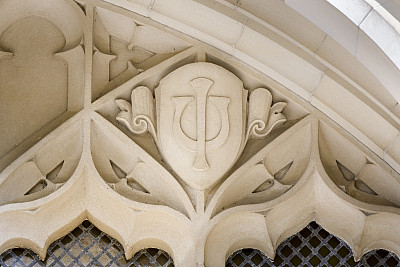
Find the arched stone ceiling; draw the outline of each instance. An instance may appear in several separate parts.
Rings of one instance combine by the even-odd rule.
[[[168,0],[164,1],[150,0],[105,0],[108,2],[136,12],[153,20],[191,36],[230,54],[277,81],[316,107],[348,131],[387,162],[398,171],[400,141],[398,137],[400,128],[400,91],[399,48],[400,44],[398,14],[399,1],[354,0],[350,1],[320,0],[295,1],[287,0],[239,0],[198,0],[190,1]]]

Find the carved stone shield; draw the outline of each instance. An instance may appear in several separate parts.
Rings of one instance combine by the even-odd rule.
[[[201,62],[186,65],[172,72],[162,79],[156,89],[158,146],[165,160],[182,179],[190,185],[199,189],[205,189],[216,183],[232,166],[240,154],[244,142],[246,114],[247,92],[244,88],[241,80],[226,69],[210,63]]]

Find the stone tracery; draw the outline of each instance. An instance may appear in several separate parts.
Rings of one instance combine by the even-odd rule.
[[[123,244],[127,258],[146,246],[155,246],[172,254],[176,266],[222,266],[230,253],[241,247],[256,247],[272,258],[279,243],[305,226],[309,221],[316,220],[325,228],[348,242],[353,248],[357,258],[370,249],[381,247],[400,253],[400,245],[394,233],[399,232],[399,175],[386,163],[309,104],[305,104],[297,96],[259,76],[216,50],[174,33],[169,33],[104,8],[87,5],[86,16],[92,12],[95,22],[93,28],[93,86],[87,90],[74,62],[82,63],[84,54],[79,40],[64,55],[68,64],[68,91],[77,101],[72,111],[82,110],[20,156],[0,174],[0,229],[12,229],[0,235],[0,251],[15,246],[27,246],[43,257],[48,245],[86,217]],[[26,233],[25,223],[35,228],[45,223],[49,226],[40,233]],[[83,97],[95,101],[82,107]],[[246,233],[245,240],[235,233]],[[211,142],[219,143],[212,150]],[[61,216],[53,220],[54,213]]]

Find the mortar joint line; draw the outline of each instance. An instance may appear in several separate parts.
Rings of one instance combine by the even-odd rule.
[[[355,56],[357,59],[358,52],[359,40],[359,36],[361,28],[360,27],[365,20],[370,14],[374,9],[375,8],[371,6],[370,10],[368,12],[363,18],[357,26],[357,30],[356,43],[355,52]]]
[[[151,17],[151,13],[156,1],[158,0],[151,0],[147,8],[147,17],[151,18],[149,17]]]
[[[232,52],[233,55],[236,49],[236,47],[241,37],[242,36],[246,26],[249,20],[249,18],[245,18],[241,26],[240,32],[239,33],[233,45]]]
[[[359,24],[358,23],[358,27],[359,29],[361,25],[370,14],[374,9],[374,7],[371,7],[368,12],[363,18]]]
[[[328,69],[328,67],[325,67],[320,76],[320,78],[310,93],[310,101],[311,99],[314,95],[317,89],[321,83],[324,77],[325,76]]]
[[[324,43],[328,35],[326,32],[325,35],[323,39],[318,47],[315,52],[314,55],[317,55],[319,51]]]

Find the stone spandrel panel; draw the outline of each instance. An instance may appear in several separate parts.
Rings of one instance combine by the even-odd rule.
[[[84,15],[81,9],[76,5],[70,5],[63,1],[46,1],[42,3],[31,1],[27,4],[23,1],[3,1],[1,6],[0,33],[0,111],[0,135],[2,140],[0,144],[0,171],[4,168],[39,140],[83,107],[83,88],[84,78],[83,74],[84,58],[84,52],[80,44],[83,37],[83,31],[82,24]]]
[[[53,58],[61,57],[68,65],[68,81],[79,81],[77,73],[86,74],[85,87],[75,87],[76,83],[67,83],[68,96],[67,110],[79,111],[83,105],[72,105],[71,99],[83,100],[84,108],[11,163],[0,175],[0,252],[15,247],[28,247],[44,258],[52,242],[72,231],[81,221],[88,219],[121,243],[129,260],[143,248],[156,247],[173,256],[175,266],[223,266],[228,256],[239,249],[250,247],[260,250],[272,259],[280,243],[314,221],[349,244],[357,260],[370,250],[381,248],[400,253],[398,234],[400,230],[399,191],[399,175],[377,156],[320,112],[278,83],[221,52],[125,10],[99,2],[83,3],[82,8],[69,1],[74,14],[83,14],[84,35],[75,36],[72,26],[62,19],[56,26],[66,30],[65,36],[74,36]],[[85,58],[85,71],[78,72],[67,62],[80,62],[80,54]],[[52,7],[56,12],[60,2],[50,2],[33,10],[41,10]],[[81,94],[69,94],[71,89],[82,88]],[[7,11],[15,7],[9,3]]]
[[[138,22],[131,18],[108,10],[100,7],[95,7],[94,11],[93,34],[93,43],[94,47],[93,62],[93,70],[92,99],[93,101],[146,70],[160,63],[186,49],[192,46],[188,42],[163,31],[155,27]]]

